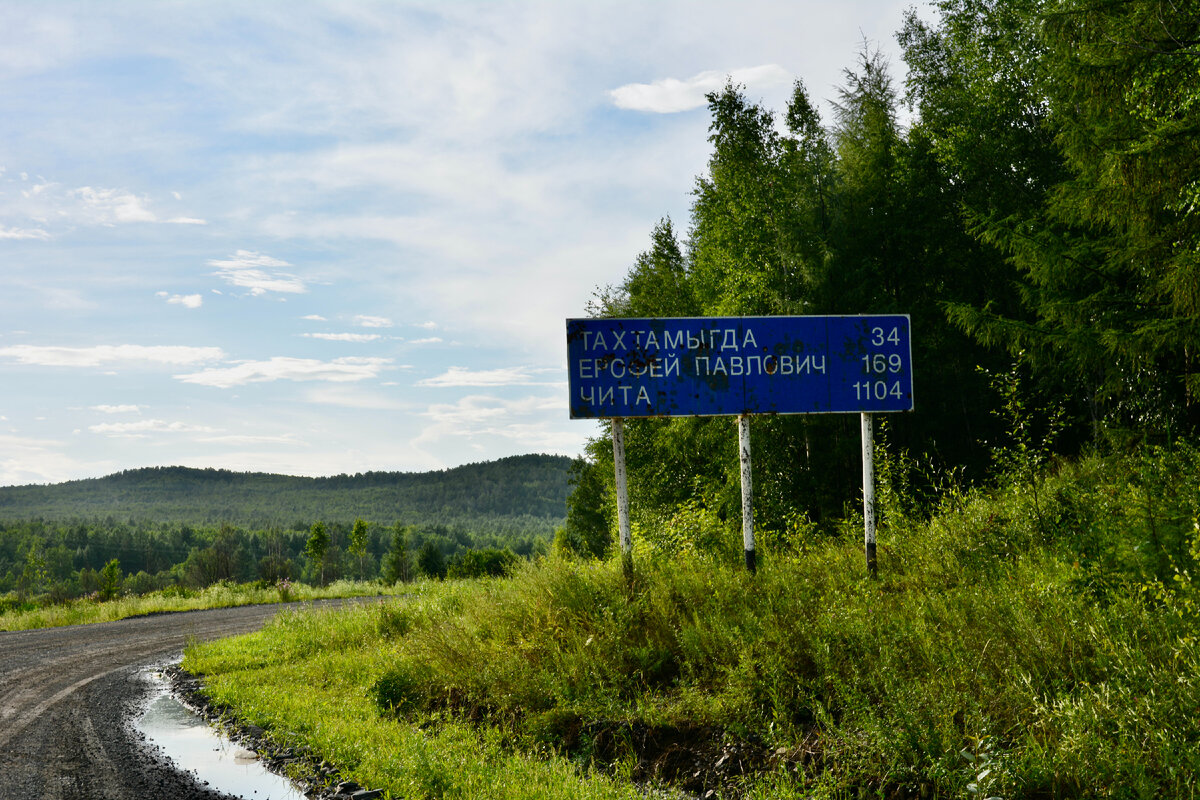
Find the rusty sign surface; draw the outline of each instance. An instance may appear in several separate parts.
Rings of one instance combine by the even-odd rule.
[[[572,418],[603,418],[771,414],[886,412],[908,411],[914,408],[909,315],[865,315],[857,316],[802,316],[610,319],[567,319],[570,414]]]

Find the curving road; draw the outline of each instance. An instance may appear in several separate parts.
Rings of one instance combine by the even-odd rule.
[[[137,675],[144,666],[178,656],[189,639],[207,640],[256,630],[285,606],[270,605],[176,613],[91,625],[18,632],[0,632],[0,798],[49,798],[55,800],[145,800],[159,797],[204,800],[226,797],[196,785],[191,779],[145,751],[127,722],[150,686]]]

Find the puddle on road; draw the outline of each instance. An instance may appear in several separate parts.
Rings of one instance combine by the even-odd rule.
[[[305,795],[286,779],[267,770],[256,754],[222,736],[170,694],[160,677],[152,674],[151,678],[160,688],[136,724],[136,728],[145,735],[151,745],[156,745],[181,770],[190,772],[212,789],[247,800],[305,800]]]

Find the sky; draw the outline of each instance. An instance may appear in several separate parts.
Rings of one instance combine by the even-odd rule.
[[[568,419],[565,319],[582,316],[596,288],[620,282],[664,216],[686,233],[692,190],[709,157],[706,93],[737,82],[750,100],[780,112],[799,78],[824,114],[865,43],[890,57],[898,89],[904,73],[895,37],[908,7],[930,20],[928,5],[907,0],[483,2],[294,2],[79,2],[0,0],[0,473],[0,485],[61,482],[143,467],[177,465],[317,476],[378,470],[425,471],[526,453],[580,454],[600,423]]]

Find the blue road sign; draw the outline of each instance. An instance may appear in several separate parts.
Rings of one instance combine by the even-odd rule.
[[[905,315],[868,316],[717,317],[713,318],[567,319],[570,413],[571,418],[596,418],[764,414],[891,412],[913,410],[913,395],[909,316]]]

